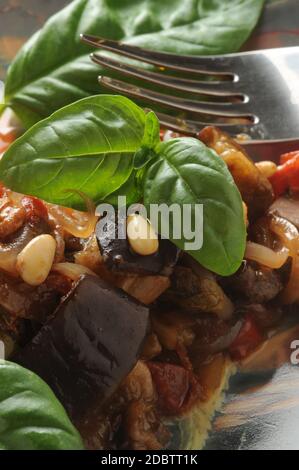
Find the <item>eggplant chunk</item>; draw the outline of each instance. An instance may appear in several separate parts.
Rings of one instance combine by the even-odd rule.
[[[242,196],[243,201],[245,202],[248,208],[250,221],[264,214],[274,200],[274,196],[271,184],[267,178],[260,172],[242,146],[241,146],[227,134],[219,129],[214,127],[206,127],[199,133],[199,137],[206,145],[214,150],[226,163]]]
[[[269,213],[276,215],[287,220],[294,225],[299,229],[299,201],[296,199],[291,199],[286,197],[282,197],[274,201],[269,210]]]
[[[170,286],[170,281],[169,277],[156,275],[150,276],[145,276],[132,275],[128,276],[121,276],[115,281],[117,286],[121,288],[130,295],[142,303],[148,305],[152,303],[161,296],[163,292],[167,290]]]
[[[173,243],[166,239],[159,239],[159,251],[152,255],[144,256],[134,253],[130,247],[128,240],[118,238],[118,221],[108,216],[102,230],[102,221],[100,220],[96,227],[96,234],[103,261],[108,269],[114,272],[126,274],[137,274],[144,275],[159,274],[163,276],[169,276],[172,272],[173,268],[177,263],[180,251]],[[125,229],[126,219],[119,221],[123,228],[123,232],[126,233],[126,227]]]
[[[252,262],[243,261],[241,268],[234,275],[223,280],[223,285],[235,293],[249,300],[250,302],[263,304],[272,300],[283,290],[283,284],[281,278],[280,270],[273,270],[269,268],[263,267]]]
[[[53,317],[40,331],[37,335],[13,360],[38,374],[46,381],[68,411],[72,419],[77,420],[83,418],[90,410],[100,409],[105,400],[111,396],[122,381],[136,364],[147,332],[149,312],[147,308],[128,296],[124,292],[109,285],[100,279],[93,276],[86,275],[80,278],[71,291],[64,299],[56,311]]]
[[[211,273],[203,271],[202,274],[193,272],[190,268],[182,266],[177,266],[174,271],[171,277],[171,285],[169,290],[165,292],[164,299],[169,301],[192,313],[208,313],[215,314],[220,318],[228,320],[232,315],[234,308],[232,302],[226,295]]]

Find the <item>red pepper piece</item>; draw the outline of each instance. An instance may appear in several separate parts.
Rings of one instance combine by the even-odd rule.
[[[295,151],[287,153],[281,155],[280,160],[280,165],[282,165],[291,160],[298,155],[299,155],[299,150],[298,150],[296,151]]]
[[[22,198],[22,204],[26,211],[27,217],[27,218],[31,220],[34,219],[43,219],[47,221],[48,219],[48,211],[44,203],[39,199],[35,197],[31,196],[26,196]]]
[[[275,173],[270,179],[276,198],[282,195],[289,189],[293,192],[299,192],[299,152],[293,152],[290,154],[284,154],[281,158],[284,163],[277,167],[277,171]],[[293,154],[292,158],[289,157]]]
[[[237,336],[230,346],[229,351],[230,355],[233,360],[240,360],[245,358],[252,352],[262,343],[264,339],[262,334],[250,314],[245,316],[243,324]]]
[[[178,414],[183,406],[185,401],[187,398],[190,387],[190,375],[187,370],[180,366],[166,363],[152,362],[148,362],[147,364],[151,372],[154,383],[156,387],[159,405],[161,409],[165,414],[172,415]]]

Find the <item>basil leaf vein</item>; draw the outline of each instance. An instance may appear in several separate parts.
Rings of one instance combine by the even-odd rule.
[[[201,265],[218,274],[225,276],[230,275],[236,271],[240,265],[244,256],[246,236],[246,230],[243,215],[243,209],[241,196],[224,162],[211,150],[198,140],[190,138],[179,138],[161,144],[158,153],[158,158],[147,170],[144,181],[144,202],[148,208],[152,204],[160,204],[165,203],[168,207],[174,204],[179,204],[182,209],[184,204],[189,204],[192,209],[193,223],[194,219],[195,204],[203,204],[203,248],[189,252]],[[187,241],[182,234],[180,240],[173,237],[172,229],[175,222],[170,217],[170,239],[183,250]],[[180,222],[182,227],[184,222],[181,218]],[[161,220],[158,228],[161,232]]]
[[[127,98],[113,95],[104,95],[86,98],[61,109],[48,118],[38,123],[12,144],[3,157],[0,163],[1,181],[13,190],[23,193],[33,195],[54,203],[82,208],[82,201],[76,193],[66,193],[67,189],[81,190],[96,203],[104,201],[108,196],[121,188],[129,179],[134,172],[134,157],[145,141],[148,145],[157,145],[159,123],[153,112],[148,118],[144,111]]]
[[[119,77],[117,73],[99,67],[90,61],[89,54],[93,49],[80,42],[80,32],[120,40],[149,49],[180,54],[199,55],[228,53],[237,51],[248,37],[255,26],[262,10],[265,0],[127,0],[74,0],[72,3],[49,19],[42,29],[37,33],[22,47],[9,69],[6,84],[6,104],[14,109],[27,127],[49,115],[65,105],[83,98],[103,91],[96,78],[104,71],[107,76]]]

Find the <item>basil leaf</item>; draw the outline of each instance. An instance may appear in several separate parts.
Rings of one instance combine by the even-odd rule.
[[[160,124],[154,112],[150,111],[146,116],[145,128],[145,132],[143,137],[142,146],[136,153],[134,157],[134,169],[140,170],[146,166],[152,159],[156,157],[156,154],[154,150],[160,143]]]
[[[60,110],[45,120],[38,123],[11,145],[0,162],[1,181],[13,190],[36,196],[53,203],[81,208],[82,200],[78,194],[66,192],[66,189],[81,190],[96,203],[106,200],[108,196],[122,187],[130,177],[133,171],[134,156],[141,146],[144,139],[148,142],[152,127],[156,128],[158,120],[154,114],[148,120],[144,111],[124,96],[103,95],[83,99]],[[150,128],[147,132],[147,122]],[[152,140],[152,146],[157,144]]]
[[[160,125],[159,121],[157,117],[153,111],[149,111],[146,115],[145,130],[142,143],[142,146],[147,148],[150,149],[155,149],[155,147],[159,145],[160,139]]]
[[[64,409],[48,386],[38,376],[14,363],[0,360],[0,449],[5,450],[83,450],[83,444],[79,434],[70,421]]]
[[[203,204],[203,245],[201,249],[189,252],[201,265],[214,272],[223,276],[231,275],[238,269],[242,261],[245,249],[246,233],[241,196],[223,160],[196,138],[178,138],[161,144],[158,152],[159,158],[149,167],[144,180],[144,203],[148,207],[152,204],[179,204],[182,209],[184,204],[191,204],[193,217],[195,204]],[[174,239],[172,235],[171,238],[176,245],[183,249],[187,240],[183,239]],[[170,236],[175,222],[170,219]],[[158,229],[161,229],[161,220]]]
[[[219,54],[237,51],[248,37],[256,24],[265,0],[112,0],[76,0],[47,21],[44,27],[27,42],[17,55],[9,70],[6,83],[6,104],[14,109],[27,127],[67,104],[101,91],[97,78],[102,70],[90,60],[89,53],[93,50],[80,41],[79,33],[87,33],[120,40],[150,49],[182,54],[198,55]],[[116,75],[105,68],[105,74]]]
[[[128,180],[117,190],[111,194],[105,199],[105,203],[110,204],[116,207],[118,206],[118,197],[126,196],[126,205],[128,206],[135,203],[140,201],[142,197],[142,190],[141,186],[138,181],[138,173],[134,170],[131,174]]]

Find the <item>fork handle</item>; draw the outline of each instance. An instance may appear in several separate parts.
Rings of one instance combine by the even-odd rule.
[[[279,163],[279,158],[282,154],[298,150],[299,152],[299,138],[295,139],[278,141],[245,141],[240,143],[248,152],[248,153],[254,161],[270,160],[276,162],[274,163]]]

